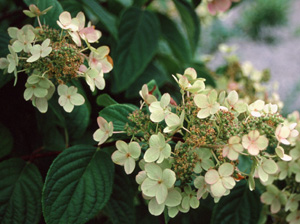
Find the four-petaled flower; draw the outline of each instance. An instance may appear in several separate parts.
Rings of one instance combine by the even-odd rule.
[[[94,50],[92,47],[92,50],[89,56],[88,62],[90,67],[92,68],[96,67],[100,67],[98,66],[101,65],[101,71],[102,69],[103,73],[107,73],[111,71],[113,67],[113,62],[110,56],[109,55],[110,50],[109,47],[106,46],[102,46]]]
[[[226,102],[227,103],[229,108],[232,110],[236,111],[238,113],[242,113],[246,111],[247,107],[245,103],[239,101],[239,98],[237,92],[234,90],[230,92],[227,97]]]
[[[299,206],[299,203],[298,203],[300,200],[300,194],[291,194],[289,197],[285,206],[285,211],[289,211],[290,210],[292,212],[297,210]]]
[[[193,190],[192,189],[190,185],[184,187],[184,192],[182,194],[182,202],[181,204],[182,208],[189,210],[191,206],[191,208],[195,209],[199,207],[200,203],[196,196],[196,192]]]
[[[212,154],[211,153],[209,149],[205,148],[196,148],[195,150],[197,157],[196,163],[193,171],[196,173],[201,173],[203,169],[207,171],[209,169],[215,166],[214,165],[213,161],[210,158]]]
[[[228,190],[232,189],[235,185],[235,181],[231,175],[232,175],[234,171],[234,167],[232,164],[228,163],[223,163],[219,168],[217,172],[215,169],[209,169],[205,175],[205,182],[209,184],[210,184],[210,190],[213,196],[218,197],[220,197],[224,195]]]
[[[139,93],[140,95],[147,105],[149,105],[154,102],[157,101],[156,97],[154,95],[150,94],[148,88],[147,84],[145,84],[142,86],[142,90],[139,91]]]
[[[271,159],[262,158],[261,162],[258,165],[255,170],[255,173],[263,183],[267,182],[269,180],[270,176],[276,174],[278,171],[278,165]]]
[[[272,185],[269,185],[265,188],[267,188],[267,191],[262,194],[261,197],[261,201],[266,204],[269,205],[271,205],[271,213],[275,214],[276,213],[280,211],[281,205],[285,205],[287,201],[287,198],[284,192],[281,192],[276,186]]]
[[[104,118],[99,116],[97,119],[97,122],[99,127],[93,135],[94,140],[100,143],[97,144],[100,145],[104,143],[111,135],[112,137],[113,131],[113,124],[110,120],[110,122],[107,122]]]
[[[275,135],[278,141],[283,144],[288,145],[290,145],[290,142],[286,139],[290,137],[294,137],[298,136],[299,132],[294,128],[297,126],[297,123],[293,123],[288,126],[280,125],[278,125],[275,131]]]
[[[119,140],[116,142],[116,146],[118,150],[113,153],[111,157],[114,163],[124,166],[124,167],[126,174],[131,174],[133,171],[135,167],[135,159],[136,161],[139,157],[141,153],[141,149],[140,145],[136,142],[131,142],[128,144],[125,142],[121,140]]]
[[[197,107],[201,108],[202,109],[198,112],[197,117],[201,119],[205,118],[218,112],[220,108],[220,104],[217,102],[217,94],[216,90],[212,90],[207,94],[209,95],[199,94],[195,95],[194,100],[195,103]]]
[[[197,176],[194,181],[194,185],[196,189],[198,189],[197,194],[197,198],[199,201],[202,197],[204,199],[208,196],[209,190],[209,184],[206,183],[205,180],[204,176]]]
[[[59,85],[57,89],[58,91],[59,96],[60,96],[58,101],[61,106],[63,107],[66,112],[71,112],[74,108],[75,104],[77,106],[84,104],[85,100],[83,96],[76,92],[78,91],[76,87],[73,86],[69,87],[66,85],[62,84],[60,85]]]
[[[91,91],[94,92],[96,86],[99,90],[103,90],[105,86],[105,80],[103,76],[103,72],[101,68],[101,65],[98,65],[98,68],[89,68],[89,69],[84,65],[80,65],[78,73],[80,74],[84,74],[86,79],[86,83],[90,86]]]
[[[42,45],[36,44],[38,45],[34,45],[30,50],[30,53],[33,55],[26,60],[28,62],[33,62],[37,60],[41,57],[45,57],[47,56],[51,53],[52,49],[52,47],[49,47],[50,41],[50,39],[47,39],[43,41]]]
[[[34,32],[30,29],[21,30],[23,29],[17,31],[17,40],[13,42],[12,47],[15,52],[21,52],[23,49],[26,53],[30,52],[31,47],[32,47],[31,43],[33,42],[35,38],[35,36]]]
[[[161,163],[164,159],[169,158],[171,154],[171,146],[167,143],[165,141],[164,135],[160,133],[156,134],[158,135],[152,135],[149,140],[149,142],[150,148],[146,150],[146,151],[144,155],[144,160],[147,162],[153,162],[157,160],[157,163]]]
[[[248,133],[248,135],[244,135],[242,138],[242,144],[244,148],[248,150],[249,154],[254,155],[258,155],[260,151],[264,150],[267,148],[269,140],[264,136],[260,136],[260,134],[258,130],[253,130]]]
[[[166,169],[162,170],[162,169],[159,165],[152,163],[145,165],[145,170],[147,174],[147,178],[142,182],[141,189],[143,194],[149,197],[155,197],[157,204],[161,204],[165,202],[167,198],[168,194],[168,189],[172,188],[173,187],[176,180],[176,176],[174,172],[170,169]]]
[[[288,224],[299,224],[300,216],[300,210],[296,210],[298,211],[294,211],[287,215],[289,216],[286,217],[286,221],[290,223]]]
[[[161,100],[159,101],[152,102],[149,107],[150,113],[151,111],[150,119],[151,121],[156,122],[160,122],[165,119],[166,116],[171,113],[171,109],[169,106],[171,98],[169,94],[167,93],[165,93],[161,98]]]
[[[180,116],[180,117],[176,114],[172,113],[168,114],[165,118],[165,123],[166,121],[167,127],[162,131],[165,133],[169,133],[174,132],[183,127],[183,124],[185,115],[184,111],[183,111]]]
[[[228,141],[228,145],[225,145],[224,149],[223,147],[223,157],[227,157],[231,160],[237,160],[239,155],[239,153],[243,151],[243,147],[240,143],[241,140],[240,137],[236,136],[231,136]]]
[[[265,102],[261,100],[256,100],[254,103],[250,104],[248,108],[251,115],[255,117],[261,117],[262,115],[263,110],[265,105]]]

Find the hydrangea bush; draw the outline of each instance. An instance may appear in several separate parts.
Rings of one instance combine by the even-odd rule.
[[[234,48],[221,44],[219,48],[226,62],[213,71],[207,66],[210,56],[200,62],[197,49],[200,33],[200,18],[210,13],[209,19],[222,14],[238,1],[228,0],[187,1],[183,0],[161,1],[137,1],[53,0],[24,0],[29,8],[24,10],[19,22],[11,22],[4,19],[9,25],[6,43],[4,34],[0,34],[1,44],[6,47],[0,50],[0,95],[0,104],[6,106],[0,113],[0,223],[79,223],[111,223],[116,224],[149,223],[213,223],[246,223],[299,223],[300,217],[300,181],[299,112],[294,112],[285,118],[280,114],[283,104],[276,93],[271,94],[263,84],[269,80],[270,74],[268,70],[259,71],[248,62],[241,62],[234,52]],[[204,14],[195,14],[199,7]],[[86,24],[86,17],[93,21]],[[33,106],[24,101],[31,101]]]

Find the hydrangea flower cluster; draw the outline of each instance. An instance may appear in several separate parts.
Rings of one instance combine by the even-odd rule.
[[[143,100],[140,109],[129,116],[130,121],[136,124],[137,128],[126,125],[125,132],[132,137],[130,143],[117,141],[116,149],[111,158],[116,164],[124,166],[126,174],[131,174],[135,168],[135,161],[139,161],[140,170],[135,178],[144,198],[149,201],[149,212],[153,215],[160,215],[166,207],[170,217],[174,217],[180,212],[185,213],[199,206],[201,198],[206,198],[209,194],[217,202],[224,196],[228,195],[239,180],[244,179],[248,181],[250,191],[255,189],[255,183],[260,182],[266,186],[266,192],[261,195],[262,202],[271,206],[271,212],[275,213],[279,211],[282,205],[288,206],[284,210],[292,212],[285,218],[291,223],[299,217],[298,204],[300,193],[300,147],[295,147],[298,138],[299,116],[297,122],[291,120],[296,118],[285,119],[279,114],[277,104],[267,104],[261,100],[257,100],[249,104],[241,98],[236,90],[226,92],[208,88],[205,84],[205,79],[198,77],[196,71],[192,68],[187,68],[183,75],[178,74],[174,77],[179,86],[182,99],[180,103],[171,104],[172,98],[168,93],[163,94],[161,98],[157,98],[148,91],[147,85],[143,86],[140,94]],[[293,186],[287,185],[285,190],[279,190],[272,184],[276,179],[285,179],[292,180]],[[240,156],[246,157],[252,164],[248,172],[239,169]]]
[[[24,10],[25,14],[30,17],[36,17],[40,26],[35,28],[30,25],[26,25],[21,28],[11,27],[8,29],[8,33],[11,38],[8,48],[10,53],[4,58],[0,58],[0,69],[4,69],[4,73],[14,73],[15,77],[15,85],[19,73],[23,72],[27,74],[28,78],[25,87],[24,97],[26,101],[30,100],[32,103],[40,112],[45,113],[48,108],[48,100],[54,95],[56,85],[59,97],[58,102],[66,112],[71,112],[75,106],[82,105],[85,101],[84,97],[79,93],[77,88],[69,85],[72,79],[84,77],[92,92],[97,88],[101,90],[105,87],[104,73],[110,72],[114,66],[109,54],[110,49],[106,46],[102,46],[96,49],[90,45],[98,41],[101,36],[101,32],[95,29],[90,22],[85,27],[85,15],[80,11],[75,18],[71,18],[70,13],[65,11],[61,13],[57,22],[61,30],[55,29],[41,24],[39,16],[46,14],[52,7],[41,11],[34,5],[30,5],[28,10]],[[89,50],[89,55],[83,52]]]

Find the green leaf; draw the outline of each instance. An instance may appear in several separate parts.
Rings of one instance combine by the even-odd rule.
[[[90,113],[86,104],[82,104],[84,105],[74,107],[74,110],[70,113],[65,113],[66,125],[68,132],[68,134],[71,140],[74,140],[81,137],[85,132],[89,124],[90,120]]]
[[[43,184],[41,175],[39,171],[35,165],[26,162],[17,158],[13,158],[0,163],[0,223],[4,224],[17,223],[23,223],[34,224],[39,222],[41,215],[41,193]]]
[[[115,224],[130,224],[135,223],[135,210],[134,203],[133,198],[134,200],[134,196],[133,185],[132,187],[128,176],[124,173],[124,169],[118,167],[117,171],[120,171],[115,173],[113,192],[112,195],[105,208],[105,210],[108,214],[112,223]]]
[[[198,17],[195,11],[191,5],[191,4],[183,0],[173,0],[178,11],[180,15],[184,25],[190,45],[191,50],[194,54],[195,52],[199,41],[200,33],[200,22]]]
[[[51,27],[55,28],[59,28],[59,27],[56,22],[59,18],[59,16],[63,11],[63,9],[60,3],[56,0],[24,0],[24,1],[28,6],[31,4],[35,4],[41,11],[51,6],[53,6],[53,8],[44,15],[43,14],[40,18],[42,24],[45,24],[50,26]]]
[[[118,35],[117,24],[117,18],[112,14],[105,10],[97,1],[93,0],[83,0],[82,3],[85,11],[87,11],[96,17],[110,33],[116,40]]]
[[[105,108],[99,112],[99,116],[103,117],[105,119],[109,122],[111,121],[113,122],[114,130],[115,131],[124,131],[124,127],[126,123],[129,123],[128,116],[129,114],[138,109],[136,106],[128,104],[114,104],[116,105],[112,105]]]
[[[240,181],[236,186],[230,193],[228,196],[222,197],[220,201],[215,206],[211,223],[214,224],[241,224],[239,223],[248,224],[257,224],[259,219],[262,206],[260,200],[260,195],[258,191],[250,191],[246,182],[247,181]]]
[[[112,191],[113,177],[114,167],[109,155],[101,151],[97,151],[95,147],[90,146],[78,145],[69,148],[62,152],[53,162],[48,172],[43,190],[42,203],[44,216],[47,224],[67,223],[71,223],[75,224],[80,223],[85,223],[96,215],[105,205],[109,199]]]
[[[148,83],[152,80],[156,80],[155,81],[160,84],[155,86],[158,90],[158,87],[162,86],[168,79],[165,74],[163,70],[157,65],[153,63],[150,63],[150,64],[139,78],[126,90],[125,95],[128,98],[135,98],[139,97],[139,92],[142,88],[143,85]],[[150,92],[152,90],[154,86],[151,86],[148,88]],[[157,97],[158,97],[162,96],[158,94],[156,90],[156,92],[158,95],[153,94]]]
[[[0,145],[0,158],[1,158],[9,154],[11,151],[13,147],[13,138],[10,132],[4,125],[0,123],[0,140],[1,138]]]
[[[119,42],[116,51],[114,71],[114,85],[113,90],[116,94],[127,89],[144,71],[156,52],[158,45],[158,41],[160,33],[160,29],[159,22],[156,16],[151,12],[133,7],[125,11],[125,12],[121,18],[119,29]]]
[[[238,169],[243,172],[247,174],[250,174],[251,169],[253,162],[249,157],[250,156],[241,155],[240,154],[238,159],[239,159]]]
[[[191,61],[192,55],[188,45],[185,38],[184,38],[182,34],[178,29],[175,23],[170,19],[166,16],[162,14],[157,14],[159,19],[163,37],[166,39],[171,48],[173,53],[177,59],[184,63],[187,63]]]
[[[205,84],[208,85],[213,86],[211,87],[216,87],[216,85],[215,81],[212,77],[210,72],[207,67],[203,64],[199,63],[194,63],[190,66],[192,67],[196,70],[198,77],[201,77],[206,79]]]
[[[101,106],[105,107],[115,104],[119,104],[112,98],[111,97],[111,96],[105,93],[106,94],[102,94],[97,97],[96,102],[99,106]]]

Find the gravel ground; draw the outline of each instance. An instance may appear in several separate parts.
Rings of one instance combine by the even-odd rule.
[[[300,110],[300,36],[295,35],[295,31],[300,28],[300,0],[294,0],[290,9],[288,25],[273,30],[276,38],[276,43],[271,45],[263,42],[255,42],[247,38],[233,38],[229,40],[228,45],[238,45],[237,55],[241,58],[241,62],[248,61],[252,62],[255,68],[262,70],[262,69],[269,68],[272,76],[269,85],[272,86],[275,82],[279,82],[279,87],[278,92],[282,100],[286,103],[286,111]],[[235,20],[238,19],[241,9],[237,8],[232,10],[224,20],[224,23],[229,27],[233,25]],[[221,63],[221,57],[217,55],[217,60],[212,63],[212,68]],[[294,91],[298,83],[298,91]]]

